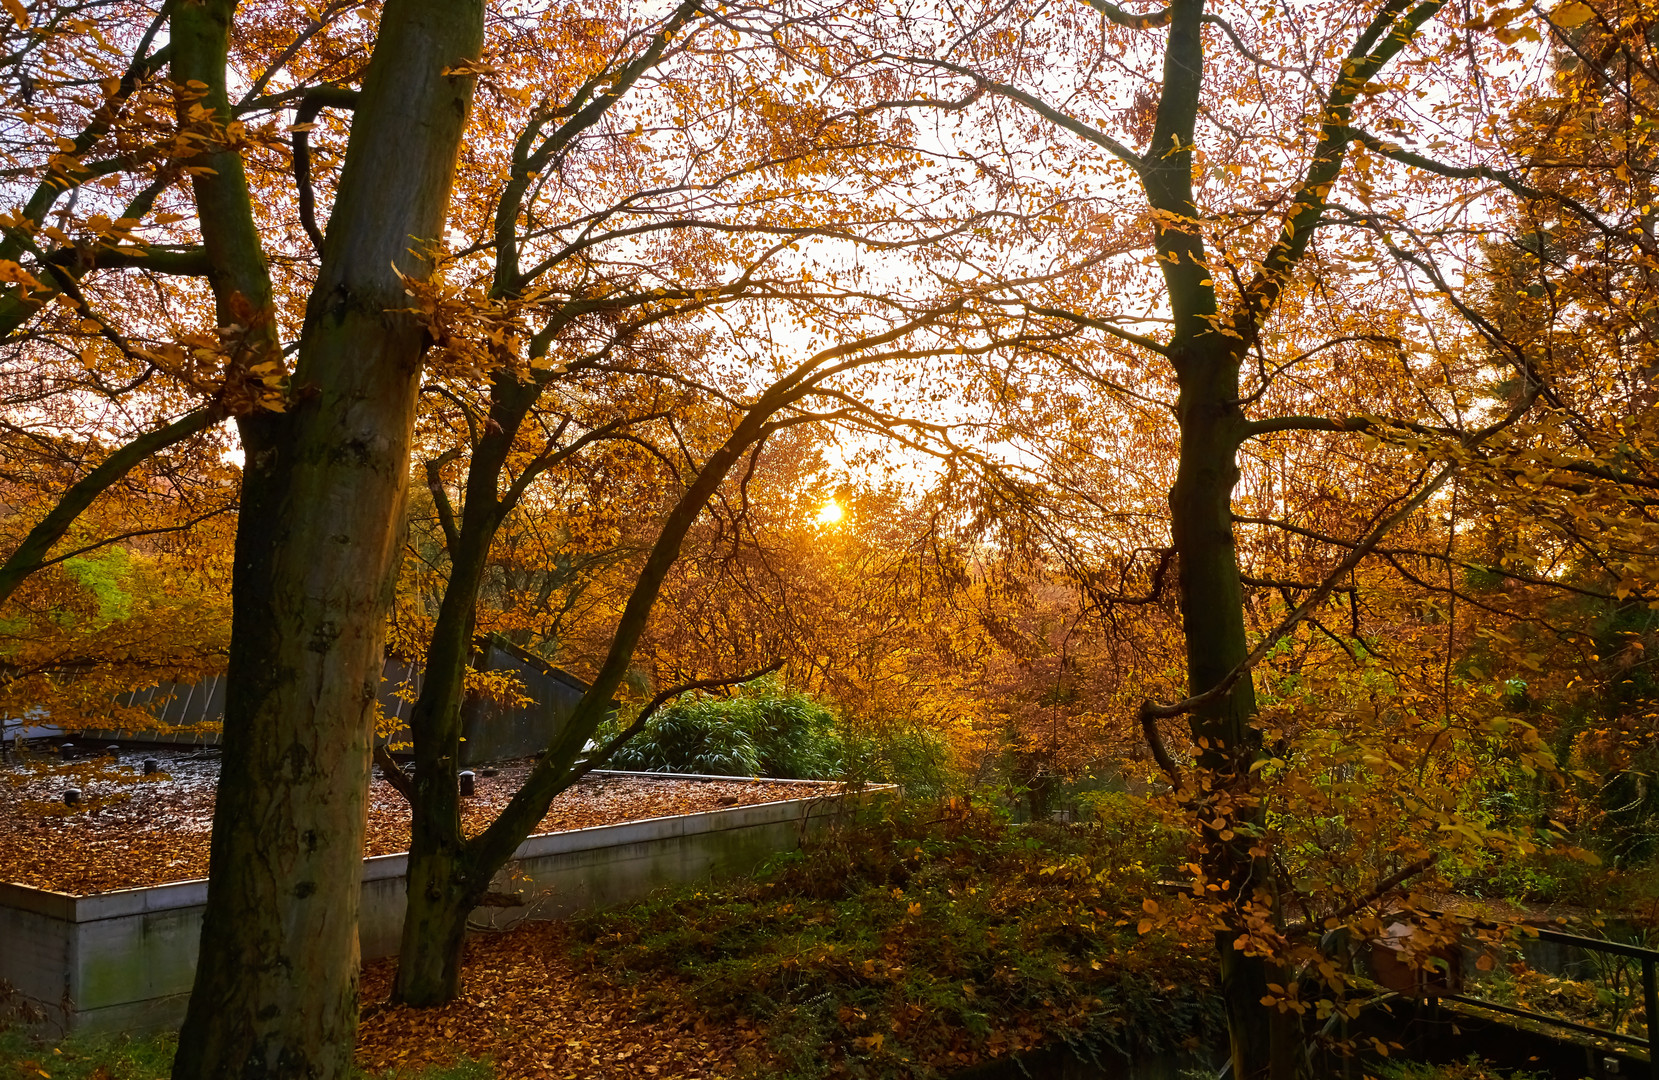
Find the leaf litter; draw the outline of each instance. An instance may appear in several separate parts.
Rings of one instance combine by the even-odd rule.
[[[716,1021],[681,996],[665,1000],[662,980],[649,989],[594,977],[569,953],[569,929],[560,922],[524,923],[508,933],[478,935],[468,940],[462,997],[444,1006],[416,1009],[388,1003],[396,960],[388,959],[367,963],[360,989],[365,1004],[356,1047],[358,1066],[376,1073],[448,1064],[465,1059],[488,1061],[497,1080],[580,1078],[584,1080],[708,1080],[750,1072],[767,1059],[762,1031],[748,1022]]]
[[[65,760],[54,754],[25,755],[0,765],[0,881],[80,895],[204,878],[207,874],[211,823],[220,756],[215,750],[120,750],[96,758]],[[536,832],[557,832],[804,797],[837,787],[764,780],[691,780],[594,773],[556,798]],[[469,835],[481,830],[510,799],[535,763],[531,758],[475,768],[475,796],[463,800],[463,823]],[[401,854],[409,845],[410,819],[408,804],[377,772],[371,786],[366,855]],[[72,787],[82,793],[79,806],[65,805],[64,792]],[[142,771],[144,758],[156,758],[161,770],[146,777]]]

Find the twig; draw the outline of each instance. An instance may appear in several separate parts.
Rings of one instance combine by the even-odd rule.
[[[1436,860],[1434,855],[1422,857],[1378,882],[1367,893],[1325,916],[1324,920],[1343,919],[1381,898],[1408,880],[1430,868]],[[1286,938],[1310,932],[1315,926],[1311,919],[1287,927],[1283,933]]]

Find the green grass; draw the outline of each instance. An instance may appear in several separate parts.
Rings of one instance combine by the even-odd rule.
[[[178,1041],[172,1033],[142,1036],[123,1035],[99,1037],[75,1036],[57,1041],[33,1035],[20,1028],[0,1028],[0,1080],[167,1080]],[[357,1076],[394,1080],[491,1080],[494,1074],[488,1062],[467,1060],[446,1066],[434,1066],[416,1070],[391,1070],[376,1074],[354,1071]]]
[[[0,1031],[0,1080],[38,1080],[48,1076],[53,1080],[166,1080],[177,1045],[174,1035],[138,1036],[116,1036],[99,1039],[81,1037],[58,1041],[41,1039],[14,1028]]]
[[[1139,934],[1141,907],[1179,848],[1126,805],[1130,819],[1090,826],[1012,825],[984,813],[942,815],[937,807],[909,811],[841,830],[804,852],[778,859],[755,880],[677,890],[648,902],[576,919],[579,953],[599,977],[638,984],[666,1011],[688,1000],[717,1022],[747,1022],[761,1029],[784,1077],[921,1077],[1058,1040],[1092,1051],[1157,1052],[1193,1047],[1212,1040],[1222,1027],[1208,942],[1192,946],[1160,933]]]

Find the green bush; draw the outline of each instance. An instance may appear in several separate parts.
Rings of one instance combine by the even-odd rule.
[[[856,782],[899,784],[907,796],[930,800],[944,797],[950,784],[949,750],[938,733],[900,722],[853,729],[843,725],[833,710],[804,693],[790,689],[775,677],[769,676],[741,688],[731,697],[690,694],[648,721],[645,728],[612,756],[609,767],[623,770],[806,779],[845,779]],[[600,733],[601,740],[615,734],[615,724]]]
[[[896,783],[907,797],[928,800],[938,800],[948,793],[952,779],[948,747],[942,737],[934,732],[912,726],[889,726],[879,732],[849,734],[844,743],[845,777],[862,783]]]
[[[1101,856],[1117,865],[1139,866],[1158,877],[1176,876],[1179,865],[1187,859],[1189,837],[1160,818],[1143,799],[1122,791],[1097,790],[1079,793],[1078,800],[1084,819],[1095,827]]]
[[[790,690],[773,676],[745,685],[729,699],[693,693],[660,713],[611,758],[611,767],[624,770],[819,779],[839,777],[842,766],[842,744],[834,729],[834,713],[802,692]]]
[[[717,699],[702,699],[673,708],[652,719],[645,729],[617,751],[611,760],[610,767],[635,771],[706,774],[733,776],[754,776],[763,773],[760,754],[748,732],[723,718]]]

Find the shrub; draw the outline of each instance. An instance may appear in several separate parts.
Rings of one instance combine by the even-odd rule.
[[[677,706],[653,718],[642,731],[616,752],[611,761],[611,767],[635,771],[708,774],[735,776],[755,776],[762,772],[760,755],[748,733],[739,727],[724,720],[712,698]]]
[[[769,676],[744,687],[729,699],[694,693],[653,717],[642,731],[616,752],[611,762],[613,768],[651,772],[678,772],[808,779],[833,778],[841,773],[842,745],[834,729],[834,713],[805,694],[787,689],[779,680]]]
[[[862,782],[893,783],[899,786],[906,797],[935,801],[945,796],[950,788],[952,778],[949,749],[943,737],[935,732],[908,725],[890,725],[881,730],[850,735],[845,739],[845,778]]]
[[[848,730],[830,708],[770,675],[740,688],[731,698],[691,694],[652,718],[643,730],[613,755],[612,768],[651,772],[675,772],[802,779],[833,779],[898,784],[907,796],[932,800],[945,796],[950,779],[948,746],[939,734],[910,724],[892,723]]]

